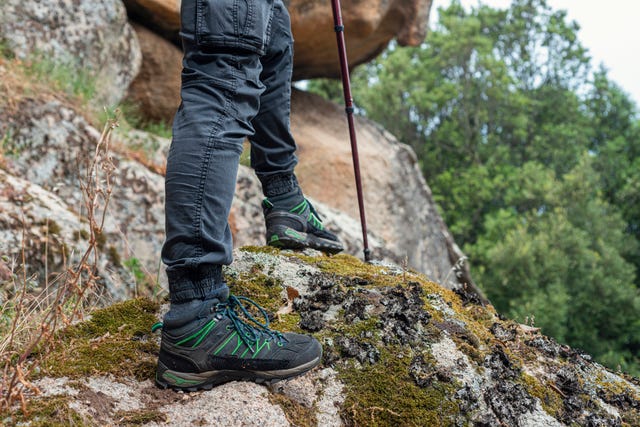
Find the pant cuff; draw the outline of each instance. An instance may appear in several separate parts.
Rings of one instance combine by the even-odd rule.
[[[187,302],[196,299],[205,299],[213,297],[220,298],[228,294],[228,288],[226,284],[223,280],[222,271],[222,266],[218,265],[210,265],[206,266],[202,266],[196,269],[180,269],[167,271],[170,295],[170,301],[175,304]]]
[[[271,175],[259,178],[262,184],[263,192],[266,197],[274,197],[291,192],[299,188],[298,181],[293,173],[286,173],[284,174]]]

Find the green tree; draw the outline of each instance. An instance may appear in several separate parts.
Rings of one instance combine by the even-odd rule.
[[[602,67],[594,76],[594,81],[587,97],[587,105],[594,131],[589,148],[596,155],[595,168],[601,176],[601,184],[606,200],[619,207],[626,222],[626,231],[640,242],[640,124],[637,107],[621,89],[607,78],[606,71]],[[637,251],[626,254],[626,258],[640,271],[640,253]],[[640,273],[636,278],[636,285],[640,286]]]
[[[621,255],[638,249],[635,240],[624,234],[625,222],[615,208],[603,199],[598,188],[599,175],[592,168],[593,158],[586,154],[574,169],[559,179],[539,164],[528,164],[509,186],[515,199],[512,206],[531,206],[525,213],[515,213],[516,209],[495,211],[485,216],[485,231],[476,244],[466,246],[472,258],[480,261],[482,268],[477,271],[478,280],[487,285],[489,299],[520,321],[535,315],[537,325],[547,333],[599,356],[607,355],[607,361],[615,366],[619,364],[627,366],[630,362],[622,355],[636,348],[640,343],[639,315],[640,303],[637,289],[633,283],[635,268]]]
[[[640,298],[635,284],[640,232],[640,192],[639,127],[635,106],[602,70],[592,74],[589,55],[579,41],[577,24],[568,21],[565,12],[552,10],[544,0],[514,0],[506,11],[482,6],[466,11],[457,1],[439,11],[440,19],[424,43],[416,48],[392,47],[377,60],[353,73],[354,93],[359,110],[413,146],[447,224],[471,258],[473,274],[498,309],[522,321],[533,316],[545,332],[593,354],[611,366],[620,365],[637,374],[640,370],[637,354],[640,349]],[[310,84],[317,92],[336,93],[335,83]]]

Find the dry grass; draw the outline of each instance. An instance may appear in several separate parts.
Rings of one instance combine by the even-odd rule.
[[[54,274],[45,273],[43,290],[34,295],[32,291],[33,283],[40,279],[28,274],[24,238],[21,258],[12,265],[11,284],[14,290],[13,297],[4,303],[3,314],[9,313],[10,322],[6,332],[0,339],[0,411],[9,409],[18,402],[26,413],[26,395],[40,393],[29,380],[32,373],[38,369],[38,358],[31,357],[36,351],[42,354],[51,343],[56,332],[81,317],[94,300],[95,292],[99,289],[97,272],[99,244],[104,227],[106,212],[111,197],[114,167],[111,156],[110,140],[112,132],[118,125],[118,116],[108,120],[98,141],[91,161],[81,179],[81,188],[84,206],[83,211],[89,228],[88,246],[78,261],[68,266],[65,260],[65,270]],[[11,103],[35,87],[39,83],[11,81],[9,85],[11,91],[5,99],[5,107],[11,108]],[[41,92],[38,96],[48,96],[47,92]],[[47,247],[45,246],[45,260],[47,257]],[[23,86],[16,88],[12,83]],[[8,70],[2,69],[2,74]],[[53,97],[60,96],[52,93]]]
[[[21,221],[23,225],[21,254],[15,260],[4,256],[0,261],[0,278],[6,298],[0,296],[0,414],[20,404],[26,412],[27,398],[40,392],[29,380],[40,369],[39,360],[51,348],[56,332],[77,320],[97,305],[103,303],[97,270],[99,253],[104,242],[103,231],[108,204],[111,197],[114,169],[111,154],[118,153],[141,162],[156,173],[164,174],[164,165],[154,164],[143,151],[111,141],[112,133],[121,121],[119,112],[107,119],[102,119],[91,102],[91,83],[86,77],[73,75],[70,69],[35,59],[26,61],[0,55],[0,116],[9,119],[0,121],[0,168],[7,169],[4,156],[10,156],[10,129],[19,127],[19,123],[11,123],[12,117],[19,117],[20,109],[29,104],[56,101],[70,109],[83,112],[83,116],[92,124],[107,122],[96,144],[94,152],[80,179],[83,204],[80,210],[88,229],[82,238],[88,242],[84,252],[72,262],[62,242],[53,230],[56,224],[45,224],[44,253],[38,253],[44,264],[44,272],[39,274],[29,270],[34,254],[28,250],[29,228],[28,212],[23,213]],[[53,252],[63,254],[62,268],[59,263],[54,272],[47,261]]]
[[[24,99],[35,98],[42,100],[57,100],[70,107],[86,111],[87,100],[82,98],[81,94],[76,92],[72,89],[63,87],[64,76],[60,74],[56,76],[47,74],[42,71],[38,72],[33,71],[37,68],[43,68],[34,60],[22,60],[15,58],[7,58],[0,56],[0,91],[3,95],[0,99],[0,109],[4,116],[11,116],[16,110]],[[69,79],[74,78],[70,74]]]

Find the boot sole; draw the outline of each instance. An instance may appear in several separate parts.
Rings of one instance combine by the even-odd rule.
[[[216,386],[233,381],[249,381],[261,384],[269,385],[285,379],[293,378],[301,375],[309,371],[320,363],[320,356],[306,363],[293,368],[284,370],[262,371],[247,371],[225,370],[210,371],[199,373],[187,373],[169,370],[163,363],[159,361],[155,381],[158,387],[165,389],[168,388],[188,392],[192,392],[202,390],[209,390]]]
[[[331,254],[335,254],[341,252],[344,248],[340,243],[330,240],[318,237],[312,234],[297,231],[289,227],[283,226],[277,226],[267,232],[267,244],[271,246],[283,249],[304,249],[309,248],[319,250]]]

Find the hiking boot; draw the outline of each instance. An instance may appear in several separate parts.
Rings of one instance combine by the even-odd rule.
[[[267,244],[276,247],[288,249],[299,249],[310,248],[333,254],[343,250],[343,246],[336,235],[326,230],[323,225],[319,216],[310,202],[306,199],[294,207],[288,210],[279,208],[266,197],[263,201],[263,209],[265,217]]]
[[[322,350],[320,343],[314,337],[293,333],[281,333],[270,329],[266,312],[249,298],[230,295],[226,301],[215,299],[192,301],[176,313],[168,312],[163,323],[155,324],[153,330],[162,329],[162,338],[156,377],[157,386],[187,391],[207,390],[217,385],[236,380],[270,384],[279,380],[300,375],[317,366],[321,362]],[[247,309],[252,305],[265,317],[265,323],[260,323]]]

